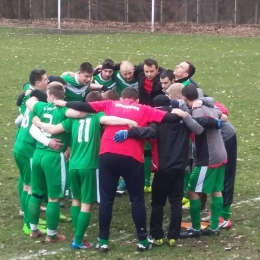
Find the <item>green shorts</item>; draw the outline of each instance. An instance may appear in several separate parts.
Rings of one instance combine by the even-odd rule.
[[[82,202],[80,203],[91,204],[98,201],[98,195],[97,193],[98,191],[97,182],[97,177],[98,177],[96,169],[73,169],[69,171],[73,199],[79,200]]]
[[[32,193],[41,196],[47,194],[49,198],[53,199],[62,198],[64,194],[66,182],[66,164],[64,154],[62,153],[53,152],[44,150],[36,149],[36,150],[33,156],[32,167],[32,183],[31,181],[32,189]]]
[[[32,158],[24,156],[24,155],[19,154],[15,152],[14,153],[14,158],[20,173],[21,179],[22,177],[23,184],[28,185],[30,185],[31,181],[31,172],[32,162]]]
[[[189,182],[187,188],[188,191],[191,191],[201,193],[211,194],[214,192],[222,192],[224,183],[225,171],[225,165],[223,165],[217,168],[209,168],[206,166],[195,166],[191,174]]]

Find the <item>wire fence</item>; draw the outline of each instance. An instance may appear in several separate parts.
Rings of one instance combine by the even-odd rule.
[[[155,12],[154,21],[161,23],[184,22],[207,23],[249,24],[260,24],[259,12],[260,0],[155,0]],[[92,21],[110,21],[130,23],[147,22],[151,21],[152,0],[61,0],[61,19],[69,18],[72,19],[84,19]],[[34,20],[38,19],[57,18],[58,14],[58,0],[0,0],[0,17],[11,19],[30,19]]]

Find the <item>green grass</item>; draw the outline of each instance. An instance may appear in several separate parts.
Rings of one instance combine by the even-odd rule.
[[[53,251],[63,249],[55,255],[37,256],[32,259],[174,259],[233,259],[259,259],[259,232],[260,228],[259,209],[260,203],[256,202],[234,205],[232,219],[234,226],[231,230],[222,232],[220,237],[184,240],[179,242],[179,246],[173,249],[164,246],[142,254],[135,254],[136,241],[128,197],[117,198],[114,207],[114,213],[111,228],[111,251],[106,255],[99,255],[96,251],[82,252],[71,251],[69,247],[72,236],[72,229],[71,224],[61,224],[60,229],[68,236],[68,242],[62,244],[48,245],[33,242],[21,232],[22,220],[17,216],[19,207],[16,185],[18,174],[12,155],[15,132],[14,120],[18,113],[15,103],[16,98],[22,90],[22,83],[27,81],[30,70],[36,67],[44,67],[49,75],[59,75],[65,71],[75,71],[81,62],[88,61],[96,65],[104,59],[109,57],[118,62],[129,59],[136,64],[148,57],[157,59],[161,67],[172,68],[181,61],[190,60],[196,65],[197,71],[194,78],[201,86],[206,93],[227,106],[230,112],[230,120],[237,129],[238,141],[238,166],[234,202],[259,197],[259,171],[260,165],[259,156],[260,146],[258,129],[260,125],[258,103],[259,98],[260,80],[259,60],[260,54],[259,39],[200,36],[179,36],[168,34],[68,34],[56,34],[34,29],[0,28],[1,91],[0,110],[1,143],[0,156],[0,188],[1,192],[0,203],[0,259],[18,259],[29,254],[37,254],[41,250]],[[95,209],[93,215],[91,226],[88,231],[88,237],[90,241],[95,240],[98,232],[97,209]],[[148,219],[150,212],[150,195],[146,195],[146,200],[148,211]],[[167,205],[165,221],[169,218],[169,205]],[[62,212],[68,215],[69,205]],[[189,215],[184,211],[184,217]],[[224,250],[230,247],[229,251]]]

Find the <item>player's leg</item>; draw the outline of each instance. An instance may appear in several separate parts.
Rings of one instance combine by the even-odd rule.
[[[144,162],[144,172],[145,176],[144,187],[144,191],[149,193],[150,191],[151,193],[151,179],[152,161],[152,156],[151,147],[150,143],[146,142],[145,144],[144,157],[145,161]]]
[[[168,192],[167,194],[169,182],[167,182],[167,176],[163,173],[165,172],[155,172],[152,184],[152,199],[151,204],[152,210],[151,208],[150,227],[150,236],[154,239],[153,244],[157,245],[161,245],[163,242],[164,233],[162,225],[164,212],[163,210],[166,203]]]
[[[106,153],[101,155],[100,154],[99,167],[99,189],[100,193],[99,216],[99,242],[98,246],[100,252],[107,252],[108,248],[108,242],[110,225],[112,217],[112,209],[119,179],[120,175],[120,171],[119,166],[120,161],[117,159],[120,157],[114,154]],[[142,191],[143,189],[143,181],[142,183]]]
[[[184,182],[185,170],[179,170],[175,169],[167,173],[167,177],[168,181],[170,184],[168,189],[168,193],[169,201],[171,205],[171,214],[170,221],[167,238],[168,238],[168,244],[171,246],[175,245],[175,241],[179,238],[181,228],[182,214],[182,206],[183,190]]]
[[[223,203],[223,199],[221,191],[223,190],[224,179],[225,173],[225,165],[223,165],[217,168],[208,168],[203,185],[202,192],[209,194],[211,193],[212,195],[211,208],[211,222],[209,227],[203,230],[202,231],[202,235],[219,235],[220,233],[218,228],[219,224],[219,220]]]
[[[22,207],[22,203],[21,199],[23,188],[23,182],[21,177],[20,174],[18,180],[17,185],[18,193],[20,204],[19,216],[24,216],[24,213]]]
[[[227,153],[228,161],[226,165],[224,184],[224,188],[222,192],[223,198],[223,204],[219,226],[219,228],[230,228],[232,224],[231,225],[230,216],[231,205],[233,202],[234,187],[235,181],[236,172],[237,154],[237,141],[236,136],[235,134],[232,138],[225,142],[225,145]]]
[[[46,242],[53,243],[58,242],[62,242],[66,240],[65,236],[57,233],[57,229],[59,222],[60,210],[60,206],[59,204],[60,200],[64,195],[65,188],[66,182],[66,171],[65,158],[63,153],[59,153],[47,152],[45,150],[42,161],[43,169],[46,179],[47,188],[48,194],[48,202],[46,210],[47,230]]]
[[[97,189],[96,174],[96,170],[90,169],[89,170],[85,169],[78,170],[78,172],[80,179],[80,198],[81,204],[81,208],[78,216],[77,223],[77,227],[76,227],[74,240],[72,244],[72,248],[77,249],[86,249],[90,248],[94,245],[93,244],[83,240],[84,235],[89,225],[91,217],[91,212],[92,204],[97,201]],[[72,183],[71,189],[72,187],[72,191],[74,191],[74,186]],[[73,201],[76,198],[74,197]]]
[[[43,233],[39,231],[38,225],[39,221],[40,213],[40,207],[43,199],[46,192],[46,182],[44,174],[42,170],[41,164],[42,156],[41,152],[39,152],[35,151],[32,162],[31,183],[32,194],[30,199],[28,203],[28,208],[30,224],[30,228],[32,232],[31,235],[32,238],[37,238],[43,235]]]
[[[125,180],[131,203],[132,215],[135,224],[137,235],[139,241],[137,249],[139,251],[143,251],[148,250],[152,248],[152,244],[150,242],[147,237],[146,222],[146,211],[144,197],[144,191],[143,187],[144,179],[144,165],[138,161],[130,157],[122,156],[121,165],[121,171]]]

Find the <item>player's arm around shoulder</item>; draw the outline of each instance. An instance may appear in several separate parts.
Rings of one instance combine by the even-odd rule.
[[[69,118],[82,118],[86,116],[88,114],[85,112],[79,111],[69,108],[67,110],[66,108],[65,116]]]
[[[117,117],[115,116],[107,116],[104,114],[100,117],[99,122],[100,120],[100,124],[107,125],[126,125],[130,127],[138,126],[137,122],[134,121],[129,119]]]

